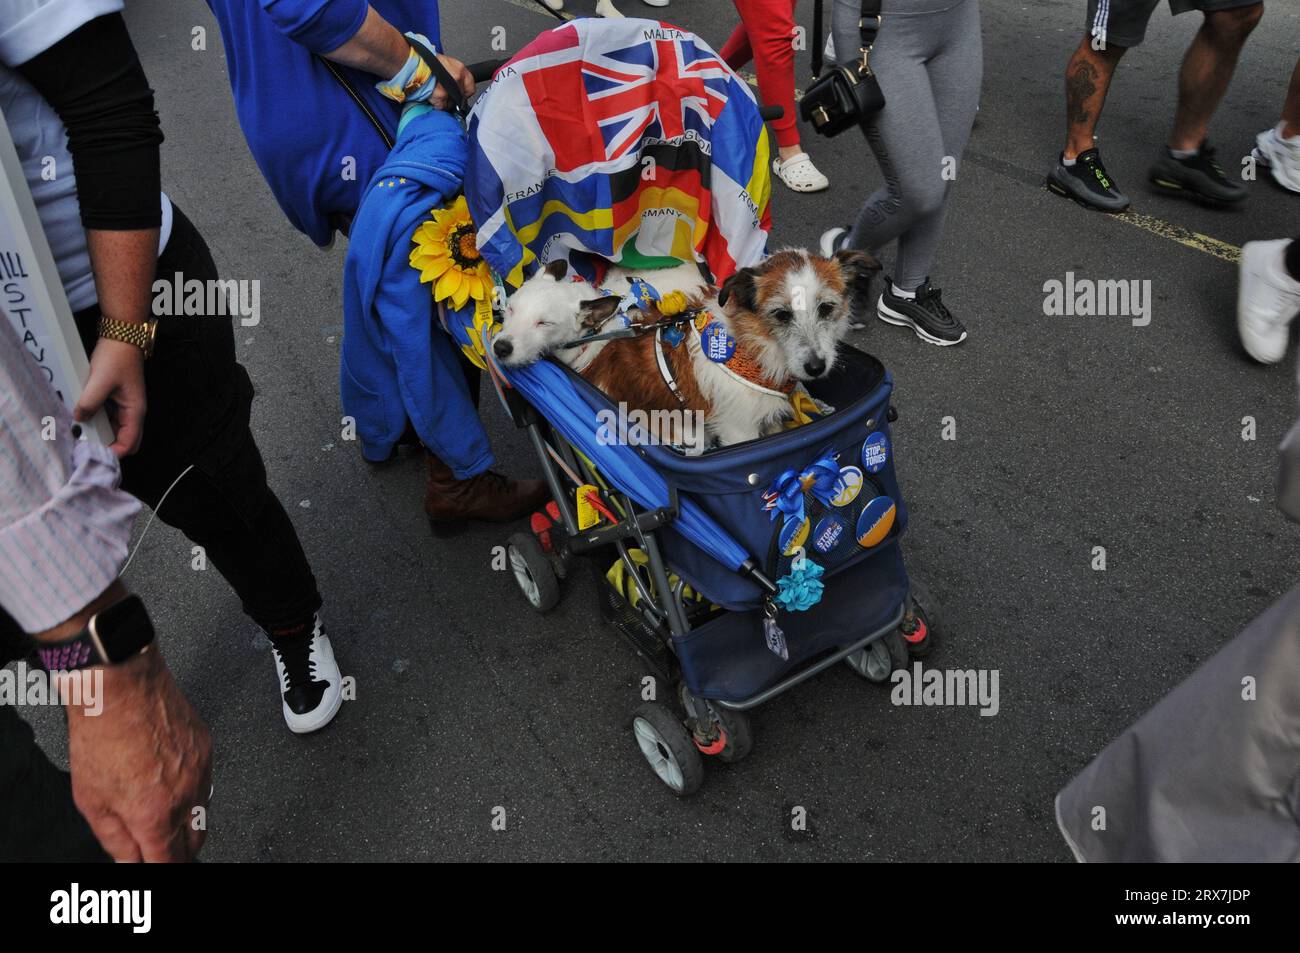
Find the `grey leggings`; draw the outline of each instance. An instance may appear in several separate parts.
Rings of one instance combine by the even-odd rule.
[[[886,184],[866,201],[847,239],[847,246],[877,252],[895,238],[898,243],[893,283],[903,290],[913,291],[929,276],[940,241],[950,189],[974,121],[982,77],[982,46],[978,0],[884,0],[882,25],[870,59],[887,104],[867,125],[866,134]],[[832,25],[837,59],[846,64],[861,46],[857,25],[861,7],[860,0],[835,0]]]

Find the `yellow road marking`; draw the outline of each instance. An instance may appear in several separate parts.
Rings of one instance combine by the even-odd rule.
[[[1241,249],[1237,246],[1142,213],[1130,210],[1111,216],[1117,220],[1126,222],[1148,232],[1236,265],[1240,261]]]

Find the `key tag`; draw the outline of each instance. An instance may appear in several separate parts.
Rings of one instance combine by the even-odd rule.
[[[778,610],[774,603],[770,599],[765,602],[764,611],[763,630],[766,647],[784,661],[789,659],[787,643],[783,632],[777,623],[776,618]]]

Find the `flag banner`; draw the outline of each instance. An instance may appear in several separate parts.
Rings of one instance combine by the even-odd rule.
[[[626,266],[651,268],[681,261],[704,261],[717,281],[764,258],[770,221],[770,153],[766,132],[752,91],[704,41],[688,31],[654,20],[583,18],[542,34],[502,67],[477,102],[469,118],[471,153],[466,190],[480,251],[509,287],[517,287],[539,264],[563,257],[588,278],[594,278],[592,254]]]

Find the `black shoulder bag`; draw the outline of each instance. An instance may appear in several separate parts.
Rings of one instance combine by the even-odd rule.
[[[814,45],[812,53],[814,80],[804,93],[800,103],[801,116],[821,135],[832,137],[855,125],[859,125],[885,105],[884,95],[870,66],[869,57],[881,24],[881,0],[862,0],[859,27],[861,42],[861,61],[847,66],[840,66],[822,77],[824,39],[823,16],[823,0],[817,0],[814,12]],[[843,53],[837,50],[837,57],[843,63]]]

